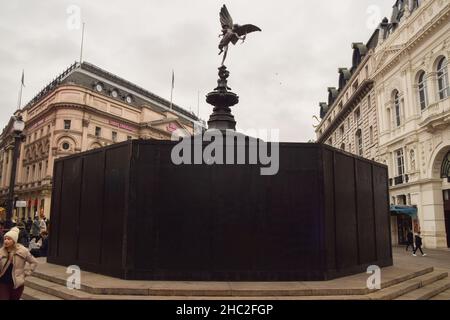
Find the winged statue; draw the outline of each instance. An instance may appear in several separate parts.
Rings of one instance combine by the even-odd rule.
[[[223,5],[220,12],[220,21],[222,28],[222,34],[218,36],[222,38],[219,45],[219,55],[223,53],[222,65],[224,65],[225,60],[227,55],[228,49],[230,42],[234,45],[240,40],[242,40],[242,44],[246,39],[247,34],[257,31],[262,31],[260,28],[254,25],[250,24],[241,25],[232,23],[234,22],[228,10],[225,5]]]

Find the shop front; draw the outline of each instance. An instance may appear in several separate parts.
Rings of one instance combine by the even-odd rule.
[[[417,206],[394,205],[390,207],[392,240],[394,245],[407,245],[407,235],[409,230],[412,230],[414,234],[420,231],[420,227],[417,212]]]

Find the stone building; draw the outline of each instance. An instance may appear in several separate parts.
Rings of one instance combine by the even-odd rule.
[[[49,216],[51,199],[53,163],[57,158],[131,139],[170,139],[172,132],[179,129],[186,134],[193,134],[195,129],[205,125],[193,114],[148,91],[91,64],[85,62],[73,64],[40,92],[24,107],[15,113],[22,116],[25,123],[24,140],[21,146],[18,162],[15,194],[19,200],[27,201],[27,207],[15,210],[19,218],[32,216],[38,213]],[[13,139],[9,122],[0,136],[0,199],[4,203],[7,197],[11,172]]]
[[[426,247],[433,248],[450,247],[450,94],[448,74],[449,70],[448,61],[450,57],[450,2],[445,0],[398,0],[394,3],[391,19],[384,18],[366,46],[367,52],[358,67],[353,66],[349,73],[340,68],[339,88],[336,93],[337,101],[332,99],[327,103],[321,103],[321,123],[316,129],[318,141],[387,164],[389,172],[389,184],[392,209],[391,224],[393,244],[405,242],[408,228],[421,233]],[[364,83],[367,87],[358,96],[358,90]],[[364,67],[366,72],[361,73]],[[345,84],[341,85],[342,78]]]
[[[426,248],[444,248],[450,245],[450,210],[449,193],[450,189],[448,163],[450,156],[450,101],[449,97],[448,62],[450,55],[450,2],[446,0],[399,1],[395,3],[390,23],[383,24],[383,41],[377,47],[374,53],[374,67],[371,76],[375,83],[379,128],[380,160],[389,166],[391,204],[413,206],[416,210],[407,215],[392,215],[391,222],[394,243],[403,242],[408,228],[413,227],[414,231],[421,231]]]

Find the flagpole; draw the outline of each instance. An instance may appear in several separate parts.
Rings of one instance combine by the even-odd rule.
[[[199,117],[199,108],[200,102],[199,104],[200,98],[200,91],[198,91],[198,95],[197,108],[197,117]]]
[[[172,77],[171,92],[170,107],[170,109],[172,109],[173,103],[173,98],[174,82],[174,72],[172,69]]]
[[[19,94],[19,98],[17,110],[20,110],[22,101],[22,97],[24,84],[24,71],[23,69],[21,81]]]
[[[80,53],[80,64],[82,63],[83,59],[83,52],[84,40],[85,24],[83,21],[82,32],[81,46]]]

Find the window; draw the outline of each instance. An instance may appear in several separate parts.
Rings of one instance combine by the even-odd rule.
[[[69,151],[70,146],[71,145],[67,142],[64,142],[62,145],[62,149],[67,151],[68,149]]]
[[[64,120],[64,129],[66,130],[70,130],[71,126],[71,120]]]
[[[369,142],[371,146],[373,143],[373,126],[370,126],[369,129]]]
[[[357,90],[359,85],[358,80],[356,80],[353,84],[353,89],[356,91]]]
[[[40,136],[41,138],[44,134],[44,130],[43,127],[40,131]]]
[[[428,103],[427,92],[427,88],[425,72],[422,71],[419,76],[418,79],[419,100],[419,104],[422,111],[423,110],[427,107]]]
[[[38,174],[38,179],[42,178],[41,177],[42,171],[42,163],[39,163]]]
[[[399,127],[401,125],[400,110],[400,100],[399,93],[400,92],[396,91],[394,93],[394,99],[395,117],[395,122],[397,127]]]
[[[360,110],[359,108],[357,109],[356,110],[354,114],[354,119],[357,126],[359,125],[360,119]]]
[[[26,177],[27,183],[30,179],[30,168],[31,167],[27,166]]]
[[[99,127],[95,127],[95,135],[96,137],[100,137],[101,135],[101,128]]]
[[[345,129],[343,124],[340,128],[340,134],[341,138],[344,138]]]
[[[51,133],[50,132],[50,125],[48,125],[47,128],[47,134]]]
[[[398,176],[402,176],[405,172],[404,164],[404,160],[403,149],[400,149],[395,152],[396,156],[397,174]]]
[[[367,79],[369,76],[369,66],[365,66],[365,75]]]
[[[35,173],[36,169],[35,171],[35,165],[33,165],[32,168],[32,179],[30,180],[34,181],[35,179]]]
[[[332,146],[332,143],[333,141],[331,137],[329,140],[329,145]]]
[[[350,116],[347,120],[347,128],[350,129]]]
[[[343,142],[341,145],[341,150],[345,151],[345,145]]]
[[[360,129],[356,131],[355,144],[357,148],[357,153],[359,156],[363,156],[363,150],[362,133]]]
[[[438,89],[439,99],[446,99],[449,95],[449,88],[448,71],[447,69],[448,65],[447,60],[444,56],[439,62],[437,68],[438,85]]]
[[[95,88],[97,92],[101,92],[103,89],[103,84],[101,83],[97,83],[95,86]]]
[[[117,132],[113,131],[112,132],[112,139],[115,143],[117,140]]]
[[[37,132],[35,132],[34,135],[34,141],[37,140]]]
[[[371,106],[371,97],[369,94],[367,100],[368,109],[370,110]]]

